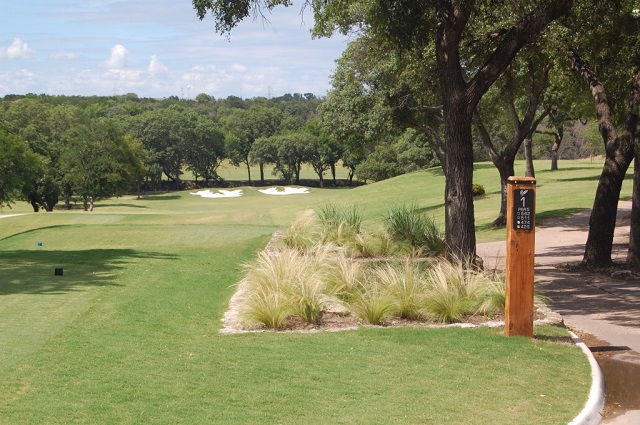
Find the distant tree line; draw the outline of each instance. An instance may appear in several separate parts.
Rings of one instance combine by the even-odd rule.
[[[364,147],[345,143],[325,121],[320,107],[324,101],[311,93],[293,93],[270,99],[264,98],[243,99],[235,96],[219,99],[203,93],[190,100],[173,97],[165,99],[140,98],[134,92],[120,96],[105,97],[91,96],[7,95],[0,102],[0,205],[7,205],[18,200],[29,201],[35,210],[52,211],[60,201],[68,208],[79,198],[86,210],[92,210],[95,200],[146,190],[179,189],[184,187],[183,173],[189,170],[198,186],[225,185],[216,171],[225,159],[237,167],[246,167],[248,184],[266,183],[268,172],[287,183],[299,183],[301,167],[305,163],[317,173],[320,186],[325,186],[326,176],[336,186],[336,166],[349,168],[349,185],[356,176],[361,181],[377,181],[438,163],[424,139],[414,132],[399,129],[386,133]],[[251,168],[258,165],[260,177],[251,175]]]

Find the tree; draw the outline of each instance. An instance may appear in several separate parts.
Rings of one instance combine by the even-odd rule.
[[[292,133],[281,134],[270,137],[271,142],[277,151],[275,167],[275,172],[279,172],[288,183],[292,183],[299,184],[301,167],[303,163],[309,161],[312,155],[313,147],[315,140],[315,136],[306,132],[294,132]]]
[[[257,104],[253,104],[247,109],[240,109],[236,108],[232,109],[230,113],[221,119],[226,134],[227,142],[227,154],[233,165],[246,164],[249,183],[251,183],[251,173],[250,168],[251,164],[250,155],[253,143],[260,137],[270,137],[276,133],[282,120],[282,112],[278,109]],[[261,182],[264,182],[264,174],[263,165],[265,164],[260,163]]]
[[[16,136],[8,134],[0,127],[0,208],[4,206],[8,206],[18,198],[21,190],[25,184],[33,179],[33,174],[40,170],[41,162],[41,158],[30,150],[28,144],[21,140]]]
[[[89,124],[75,128],[69,142],[69,146],[61,158],[61,162],[67,171],[65,178],[69,181],[74,192],[82,198],[85,211],[92,211],[96,200],[107,197],[122,195],[132,188],[134,182],[144,172],[143,160],[140,156],[142,151],[139,142],[123,133],[113,122],[105,119],[92,120]]]
[[[606,152],[603,168],[596,192],[589,224],[589,232],[585,248],[584,263],[593,266],[605,266],[610,264],[618,201],[623,180],[629,166],[634,157],[635,142],[639,135],[640,80],[639,57],[637,50],[640,34],[640,19],[636,1],[601,2],[590,0],[583,0],[568,23],[565,38],[566,53],[572,70],[587,86],[593,98],[598,127]],[[640,257],[634,247],[638,240],[631,236],[628,262],[632,265]],[[601,18],[592,23],[587,19],[595,14]],[[632,222],[632,236],[638,225]],[[613,107],[627,103],[625,108]],[[633,204],[636,209],[640,206]]]
[[[334,187],[336,184],[336,164],[341,159],[343,151],[342,147],[326,128],[320,120],[312,119],[307,122],[304,130],[314,136],[312,140],[312,144],[309,148],[309,156],[308,161],[318,176],[319,177],[320,187],[324,187],[324,174],[327,170],[331,170]]]
[[[11,102],[5,112],[0,118],[3,126],[11,133],[16,135],[27,142],[31,150],[43,158],[38,164],[38,170],[30,174],[31,180],[25,181],[22,187],[22,197],[30,203],[36,212],[42,207],[51,212],[58,201],[63,189],[64,179],[64,171],[59,162],[60,156],[65,149],[68,132],[76,126],[81,124],[86,118],[81,109],[69,103],[63,103],[55,105],[47,104],[43,99],[24,99],[18,102]]]
[[[500,150],[495,147],[489,131],[485,126],[479,106],[474,114],[473,122],[478,132],[481,141],[490,158],[500,175],[501,191],[501,199],[499,215],[491,224],[495,227],[505,226],[507,221],[507,179],[515,174],[514,165],[517,153],[521,146],[529,141],[529,147],[525,146],[525,151],[530,152],[527,156],[527,176],[533,176],[532,166],[531,143],[532,135],[541,123],[550,113],[552,106],[547,103],[543,108],[544,95],[549,83],[549,73],[552,68],[552,60],[546,55],[541,53],[539,49],[528,49],[526,57],[516,58],[495,86],[495,90],[487,96],[484,102],[494,117],[506,109],[509,120],[511,135],[505,134],[504,137],[508,140]]]
[[[403,170],[398,162],[397,153],[393,147],[385,144],[381,144],[363,161],[356,167],[355,172],[359,179],[365,181],[379,181],[403,174]]]
[[[313,1],[317,29],[331,34],[337,26],[344,33],[356,26],[368,28],[368,32],[383,40],[394,40],[400,53],[414,50],[433,52],[435,56],[435,67],[443,110],[445,155],[444,165],[446,178],[445,197],[445,238],[448,256],[470,261],[475,260],[475,234],[472,190],[473,154],[471,126],[473,114],[480,100],[502,73],[506,70],[525,43],[539,34],[553,21],[569,12],[573,2],[569,0],[542,0],[533,5],[527,2],[506,2],[497,7],[495,3],[470,1],[441,1],[434,2],[363,2],[359,8],[354,7],[352,2]],[[480,44],[476,40],[485,40],[480,49],[474,47]],[[484,37],[472,38],[478,33],[484,33]]]
[[[171,106],[164,109],[147,111],[131,119],[126,126],[134,138],[141,141],[149,153],[147,165],[151,169],[157,169],[166,175],[168,179],[174,182],[176,189],[180,189],[180,177],[182,173],[182,166],[185,161],[186,147],[193,139],[193,123],[183,109],[177,106]]]
[[[190,170],[193,171],[197,181],[197,176],[203,176],[206,186],[213,179],[217,178],[217,170],[222,160],[226,157],[225,150],[224,135],[217,125],[208,118],[203,116],[195,116],[193,119],[192,130],[193,134],[190,142],[185,144],[185,160]]]

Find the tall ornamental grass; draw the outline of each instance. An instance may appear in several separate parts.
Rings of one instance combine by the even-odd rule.
[[[493,273],[487,272],[466,267],[463,261],[447,261],[443,260],[436,263],[427,271],[428,288],[425,297],[426,312],[441,322],[450,323],[460,321],[464,315],[483,314],[490,314],[495,311],[504,311],[504,283]]]
[[[385,218],[385,222],[387,230],[394,240],[400,245],[409,250],[418,251],[436,255],[444,253],[444,243],[441,235],[433,219],[430,218],[420,211],[416,204],[411,205],[398,205],[391,208],[388,212]]]

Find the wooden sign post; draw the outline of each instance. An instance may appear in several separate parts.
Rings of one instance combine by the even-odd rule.
[[[507,183],[507,236],[506,259],[506,292],[505,315],[505,336],[522,336],[533,337],[534,285],[535,226],[535,179],[526,177],[509,177]]]

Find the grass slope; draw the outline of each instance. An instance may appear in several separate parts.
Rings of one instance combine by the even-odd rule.
[[[242,271],[241,264],[253,258],[275,229],[285,227],[299,211],[329,202],[360,205],[370,223],[379,219],[393,203],[415,202],[438,218],[442,216],[442,176],[434,169],[351,190],[313,190],[311,195],[268,197],[249,187],[239,199],[205,199],[185,193],[159,194],[144,199],[126,198],[102,201],[92,213],[77,211],[32,214],[0,220],[0,424],[72,423],[283,423],[389,424],[394,423],[507,424],[567,423],[580,410],[588,394],[589,368],[581,352],[573,346],[555,343],[557,331],[549,328],[537,329],[538,339],[506,338],[498,330],[370,328],[343,333],[218,335],[220,320]],[[581,163],[565,163],[560,173],[539,173],[538,213],[552,215],[586,207],[591,203],[598,169]],[[495,170],[480,166],[475,181],[485,185],[488,195],[476,202],[477,223],[489,222],[496,208]],[[570,184],[572,197],[559,197],[552,192]],[[26,204],[3,213],[28,212]],[[53,276],[55,267],[64,267],[64,276]],[[481,230],[492,238],[500,232]]]

